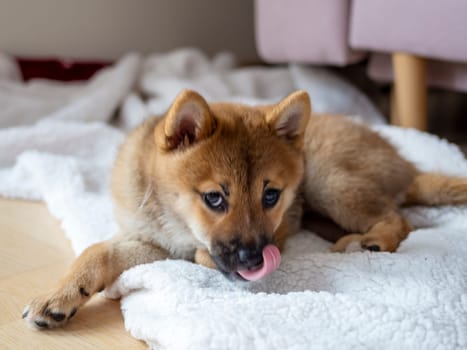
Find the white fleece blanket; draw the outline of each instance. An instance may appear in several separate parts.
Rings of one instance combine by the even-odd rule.
[[[112,297],[121,296],[126,329],[154,349],[293,349],[380,348],[461,349],[467,346],[467,207],[409,208],[404,212],[419,229],[412,233],[395,254],[360,252],[348,254],[332,254],[327,251],[329,245],[311,233],[302,233],[289,241],[280,269],[258,283],[231,283],[214,271],[182,261],[164,261],[136,267],[125,272],[107,293]],[[209,99],[261,103],[274,101],[296,88],[310,91],[315,111],[346,112],[361,116],[372,124],[382,124],[382,118],[364,96],[350,86],[325,71],[295,66],[284,68],[235,68],[231,55],[223,54],[209,60],[198,51],[189,49],[142,58],[136,55],[127,55],[114,67],[99,74],[89,83],[68,85],[39,81],[26,85],[19,82],[15,65],[5,56],[0,56],[0,128],[0,194],[11,197],[45,200],[50,212],[59,219],[77,254],[93,243],[110,237],[117,231],[107,186],[111,165],[124,134],[121,130],[135,125],[152,113],[163,111],[178,91],[185,87],[196,88]],[[467,162],[457,147],[435,137],[411,130],[380,126],[374,127],[396,145],[402,154],[416,163],[419,168],[467,176]],[[107,124],[117,108],[120,116],[119,128]]]

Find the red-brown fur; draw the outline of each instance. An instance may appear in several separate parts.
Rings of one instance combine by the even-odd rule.
[[[303,210],[312,209],[351,233],[339,239],[331,250],[342,253],[352,245],[367,249],[394,252],[413,227],[399,214],[399,206],[405,203],[434,205],[467,203],[467,179],[421,173],[410,163],[402,158],[390,144],[368,128],[339,116],[312,116],[308,95],[304,92],[296,92],[275,105],[255,107],[232,104],[209,104],[196,92],[186,91],[179,95],[165,116],[148,120],[129,135],[118,156],[113,174],[112,187],[117,217],[121,231],[114,239],[89,247],[75,262],[68,273],[52,291],[33,300],[23,315],[31,325],[38,328],[61,326],[96,292],[112,283],[124,270],[136,265],[170,257],[190,260],[234,274],[237,262],[229,259],[239,247],[274,243],[282,249],[287,238],[299,230]],[[213,210],[206,203],[205,194],[214,192],[221,195],[226,205],[219,210]],[[280,197],[273,207],[264,207],[264,193],[269,190],[280,190]]]

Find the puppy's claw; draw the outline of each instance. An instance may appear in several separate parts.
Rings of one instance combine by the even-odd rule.
[[[49,326],[47,322],[42,320],[35,320],[34,322],[36,326],[42,329],[45,329],[49,327],[47,326]]]
[[[379,245],[369,245],[371,246],[362,245],[363,248],[369,251],[376,252],[377,252],[381,251],[381,247],[380,249]]]
[[[77,310],[77,308],[73,308],[71,311],[71,312],[68,317],[68,321],[69,320],[76,314]]]

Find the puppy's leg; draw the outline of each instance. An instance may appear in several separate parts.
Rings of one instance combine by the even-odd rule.
[[[342,252],[356,248],[361,248],[376,251],[387,251],[392,252],[396,250],[402,240],[406,238],[408,234],[412,229],[411,225],[398,213],[397,208],[396,196],[391,193],[380,183],[371,178],[358,177],[348,173],[335,172],[334,176],[328,176],[325,183],[318,190],[312,187],[309,193],[308,201],[316,206],[323,213],[348,232],[353,232],[339,239],[331,250],[335,252]],[[400,184],[393,184],[392,193],[400,193],[404,191],[404,186],[406,182],[400,181]]]
[[[367,249],[371,251],[381,251],[394,252],[402,241],[406,238],[413,228],[400,214],[395,211],[390,211],[372,226],[366,233],[360,234],[350,234],[340,238],[330,250],[334,252],[344,252],[354,244],[364,249]]]
[[[102,290],[113,283],[118,276],[125,270],[136,265],[163,259],[168,256],[167,252],[156,246],[147,242],[137,241],[128,241],[120,239],[115,239],[93,245],[85,250],[73,263],[70,270],[57,286],[48,293],[34,299],[25,309],[23,316],[29,324],[36,328],[51,328],[64,325],[76,312],[82,305],[90,299],[93,294]]]

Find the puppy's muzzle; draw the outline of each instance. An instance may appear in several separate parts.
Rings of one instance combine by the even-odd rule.
[[[236,242],[234,243],[230,242],[226,244],[218,241],[213,248],[211,254],[212,259],[216,264],[219,270],[229,277],[239,277],[236,271],[243,270],[251,270],[259,268],[263,265],[263,257],[262,253],[264,248],[269,242],[265,239],[261,239],[261,241],[257,243],[240,244]]]

